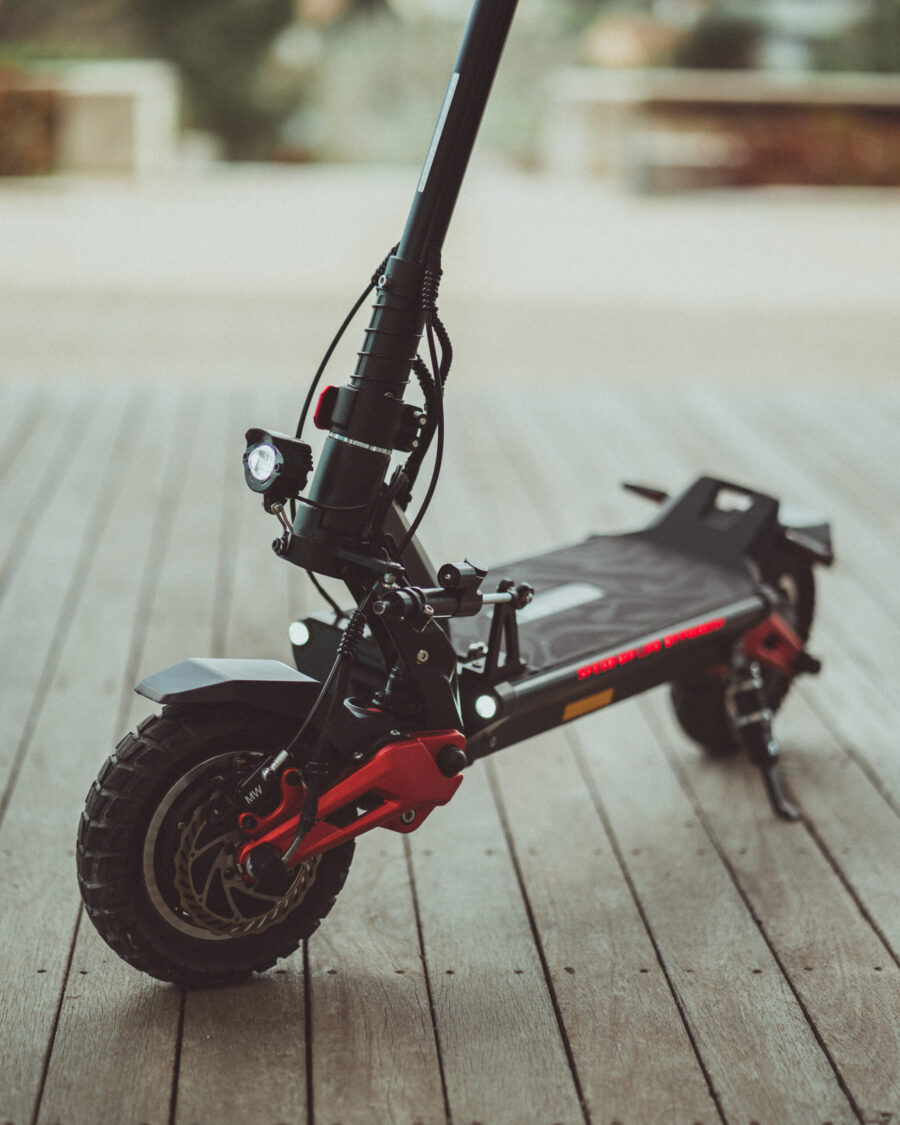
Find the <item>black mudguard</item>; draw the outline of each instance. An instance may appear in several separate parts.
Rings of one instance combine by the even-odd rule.
[[[149,676],[136,685],[135,691],[155,702],[163,704],[183,703],[242,704],[273,713],[298,714],[315,699],[320,687],[319,682],[279,661],[264,659],[240,659],[190,658]]]
[[[834,556],[830,524],[824,517],[787,504],[781,504],[779,512],[779,522],[784,542],[788,549],[810,561],[829,566],[834,563]]]

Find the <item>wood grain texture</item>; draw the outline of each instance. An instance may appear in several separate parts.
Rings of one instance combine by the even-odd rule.
[[[277,527],[243,485],[239,457],[248,423],[291,430],[298,396],[253,390],[192,398],[155,386],[137,410],[116,394],[66,387],[35,400],[27,389],[0,387],[0,452],[27,423],[37,442],[52,443],[53,508],[32,510],[40,491],[16,458],[0,458],[0,638],[4,642],[0,766],[22,763],[0,833],[8,873],[0,892],[0,1121],[31,1122],[43,1081],[37,1125],[169,1121],[177,1067],[176,1125],[245,1121],[307,1123],[307,1078],[312,1078],[314,1125],[391,1121],[442,1125],[441,1061],[454,1125],[621,1121],[883,1122],[900,1111],[898,829],[897,680],[893,535],[896,482],[878,479],[900,412],[900,399],[890,387],[868,387],[864,403],[824,385],[810,403],[802,386],[754,403],[738,389],[686,388],[677,396],[610,382],[572,400],[549,388],[514,399],[505,388],[470,389],[462,380],[452,396],[446,473],[424,528],[434,560],[515,558],[614,526],[638,526],[653,510],[615,489],[617,475],[678,488],[705,468],[827,510],[836,523],[839,564],[823,578],[813,648],[827,660],[823,677],[803,681],[778,720],[787,776],[807,816],[807,828],[774,820],[757,777],[738,761],[719,768],[678,739],[665,705],[615,707],[469,770],[459,795],[410,839],[412,883],[401,839],[383,831],[364,839],[338,906],[310,943],[311,1075],[307,1075],[306,988],[301,955],[244,987],[187,996],[180,1028],[181,997],[118,963],[83,920],[80,929],[71,855],[81,795],[122,726],[152,709],[130,691],[139,676],[190,654],[272,656],[292,661],[285,630],[293,614],[320,607],[304,575],[270,554]],[[89,451],[114,440],[137,418],[133,456],[105,499]],[[425,962],[421,958],[412,890],[420,907]],[[433,987],[436,1038],[425,971]]]
[[[37,530],[41,519],[35,518],[63,475],[83,436],[82,429],[93,396],[81,385],[63,388],[41,404],[23,383],[5,389],[0,439],[0,507],[5,517],[0,525],[0,595],[5,595],[13,575],[23,560],[26,545]],[[41,449],[43,456],[37,464],[33,456],[21,456],[25,440],[29,451]]]
[[[142,552],[122,574],[130,578],[134,610],[130,625],[131,651],[138,645],[149,670],[174,661],[169,655],[177,645],[184,651],[209,650],[216,585],[208,579],[215,569],[221,508],[213,491],[199,505],[188,489],[172,488],[174,472],[189,480],[193,465],[213,465],[222,448],[223,408],[211,403],[188,445],[177,419],[190,418],[190,406],[180,397],[168,403],[164,417],[154,419],[155,456],[134,459],[142,467],[144,484],[153,496],[153,483],[159,482],[155,511]],[[136,1044],[120,1034],[114,1021],[97,1021],[93,1031],[93,1049],[81,1070],[88,1080],[76,1089],[68,1089],[66,1059],[79,1048],[80,1025],[63,1004],[58,1051],[59,1065],[50,1067],[41,1116],[48,1125],[61,1116],[77,1122],[95,1111],[114,1121],[126,1111],[137,1121],[168,1121],[168,1102],[162,1092],[171,1091],[176,1061],[181,998],[173,987],[154,982],[156,1010],[148,1016],[140,1050],[141,1083],[130,1077]],[[136,981],[150,983],[133,969],[113,974],[91,970],[76,989],[81,1007],[115,1011],[128,1008]],[[89,965],[98,939],[86,919],[79,929],[73,957],[73,973],[81,962]],[[153,709],[151,702],[134,695],[131,682],[122,685],[127,707],[137,719]],[[213,548],[209,553],[187,549],[196,537]],[[152,594],[147,598],[147,558],[153,558]],[[92,768],[99,769],[105,748],[98,746]],[[126,676],[132,660],[124,660],[121,671]],[[160,432],[169,435],[168,442],[159,443]],[[103,1092],[98,1100],[95,1086]]]
[[[450,808],[437,810],[410,839],[427,963],[432,980],[439,1037],[452,1120],[503,1125],[528,1119],[543,1125],[584,1121],[541,964],[482,764],[471,768]]]
[[[718,1112],[653,945],[565,738],[555,733],[528,741],[513,755],[499,755],[495,768],[500,796],[590,1116],[595,1121],[638,1121],[648,1123],[718,1121]],[[649,1075],[647,1061],[655,1060]]]
[[[316,1121],[326,1125],[364,1125],[372,1121],[389,1121],[398,1125],[444,1125],[445,1112],[439,1063],[424,966],[421,955],[403,837],[379,829],[359,842],[348,882],[331,914],[309,943],[312,1030],[313,1104]]]
[[[570,732],[616,840],[716,1095],[728,1120],[787,1121],[820,1125],[825,1120],[849,1122],[857,1119],[783,974],[665,760],[634,715],[634,703],[626,702],[601,717],[589,718]],[[729,811],[737,819],[751,814],[736,802]]]
[[[5,952],[0,969],[3,993],[14,989],[18,1004],[0,1009],[0,1112],[15,1120],[30,1120],[35,1108],[47,1048],[52,1038],[78,911],[78,894],[73,872],[74,836],[85,790],[111,732],[120,684],[109,665],[127,654],[130,629],[120,578],[122,562],[128,563],[131,546],[117,553],[117,535],[132,533],[136,563],[143,548],[139,524],[128,489],[137,485],[137,473],[125,471],[113,496],[97,496],[89,484],[95,472],[94,456],[86,445],[83,460],[73,460],[70,477],[77,505],[80,494],[109,507],[104,525],[91,523],[82,507],[83,534],[91,536],[92,566],[81,573],[76,598],[70,599],[66,634],[60,637],[57,670],[43,685],[40,711],[35,713],[18,781],[0,831],[0,849],[12,873],[1,890],[0,936]],[[97,410],[95,441],[108,440],[111,455],[125,452],[116,446],[117,435],[140,442],[123,417],[122,403],[112,398],[106,410]],[[40,580],[39,567],[32,561],[28,580]],[[47,543],[44,557],[55,561],[51,545]]]
[[[306,1053],[304,1021],[304,983],[301,965],[292,960],[274,971],[235,987],[188,992],[186,999],[174,1120],[177,1125],[216,1125],[253,1119],[263,1125],[307,1122]]]
[[[894,953],[900,959],[900,820],[853,760],[842,751],[833,736],[803,700],[798,698],[796,705],[779,717],[778,734],[785,747],[785,764],[788,780],[815,832],[871,920]]]
[[[618,709],[573,728],[573,737],[585,738],[584,730],[601,722],[618,731],[631,759],[639,753],[649,756],[641,776],[634,779],[635,793],[628,792],[628,769],[618,756],[591,758],[595,787],[602,796],[604,814],[620,842],[636,891],[726,1116],[741,1107],[761,1119],[815,1120],[816,1106],[825,1105],[844,1120],[852,1120],[852,1111],[761,935],[756,930],[728,875],[711,848],[699,848],[703,863],[678,856],[680,822],[688,807],[669,770],[653,763],[652,750],[632,740],[626,716]],[[792,1062],[797,1071],[792,1096],[780,1089],[791,1069],[778,1069],[777,1048],[768,1040],[773,1023],[802,1043]],[[716,1024],[729,1007],[745,1038],[753,1043],[756,1060],[749,1068],[739,1053],[718,1042]],[[642,858],[648,850],[635,844],[644,834],[640,814],[652,783],[654,809],[666,808],[668,815],[652,825],[660,839],[649,860]],[[544,463],[544,475],[558,487],[572,480],[570,464],[559,444],[557,458]],[[552,445],[540,443],[533,426],[527,436],[528,449],[553,457]],[[553,437],[555,417],[541,412],[542,426]],[[696,889],[691,887],[694,863],[701,868]],[[743,959],[758,960],[761,966],[738,967]],[[690,913],[679,922],[671,916],[681,908]],[[503,466],[495,466],[495,475],[503,486]],[[664,902],[661,922],[656,922],[656,907]],[[611,781],[615,786],[608,800],[614,811],[605,809]],[[528,520],[528,511],[517,510],[517,519]],[[661,860],[673,870],[660,871]],[[750,978],[768,976],[765,983]]]
[[[900,970],[803,824],[784,824],[774,816],[756,770],[743,760],[717,761],[706,757],[672,730],[671,718],[658,695],[650,695],[641,710],[651,718],[657,736],[689,786],[708,830],[712,833],[766,937],[864,1121],[879,1121],[900,1103]],[[735,801],[748,813],[739,817],[732,814]]]
[[[563,734],[554,731],[500,756],[488,766],[529,902],[589,1115],[600,1121],[709,1121],[718,1119],[718,1111],[642,917]],[[493,533],[504,539],[518,535],[533,541],[544,534],[558,539],[573,535],[572,512],[555,502],[560,494],[559,434],[547,412],[517,416],[516,438],[500,442],[507,456],[493,460],[496,487],[483,496],[481,508]],[[514,481],[530,486],[510,504]],[[652,1080],[647,1080],[646,1057],[657,1059]],[[513,460],[516,451],[527,450],[530,461]]]
[[[85,497],[95,497],[96,471],[91,444],[120,431],[123,407],[122,396],[96,404],[83,395],[76,426],[60,435],[40,429],[41,438],[60,453],[53,458],[55,475],[51,491],[55,501],[52,521],[43,511],[49,484],[44,480],[45,493],[40,502],[15,469],[7,478],[12,492],[6,498],[14,512],[2,534],[8,541],[0,589],[4,595],[0,604],[0,633],[16,648],[9,651],[28,656],[10,659],[4,671],[5,696],[0,718],[0,793],[4,802],[8,799],[4,788],[21,752],[20,741],[40,704],[39,686],[56,654],[54,639],[65,619],[67,599],[77,596],[73,564],[80,558],[85,566],[92,552],[90,521],[98,517],[96,503],[85,503]],[[50,421],[61,422],[57,414]]]
[[[86,918],[82,918],[75,942],[39,1115],[39,1122],[79,1122],[94,1116],[97,1120],[167,1122],[168,1109],[161,1094],[171,1086],[180,1001],[177,993],[135,973],[107,948]],[[152,542],[153,526],[133,502],[134,493],[141,492],[153,505],[168,506],[164,482],[164,458],[168,443],[160,443],[158,434],[171,432],[174,406],[157,400],[153,411],[144,413],[142,438],[134,447],[120,507],[111,518],[107,542],[102,543],[91,603],[84,607],[91,620],[78,630],[83,646],[73,656],[79,682],[66,686],[86,709],[78,725],[77,752],[70,757],[74,784],[70,798],[75,804],[122,732],[114,729],[125,685],[121,682],[133,641],[141,572]],[[85,678],[104,667],[102,705],[90,709],[93,694]],[[65,899],[73,915],[79,908],[74,880]],[[77,824],[80,806],[66,820],[70,833]],[[64,715],[55,714],[56,722],[64,729]]]
[[[175,1062],[181,997],[176,990],[135,972],[109,949],[86,918],[82,917],[74,952],[61,1000],[59,1020],[37,1121],[42,1125],[78,1125],[94,1121],[101,1125],[168,1125],[171,1084]]]

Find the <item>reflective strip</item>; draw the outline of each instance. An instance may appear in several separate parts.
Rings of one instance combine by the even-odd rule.
[[[391,456],[392,450],[359,441],[331,431],[328,436],[333,439],[340,441],[352,446],[361,448],[378,453]]]
[[[563,711],[562,721],[565,722],[609,705],[614,699],[614,689],[610,688],[573,703],[568,704]]]
[[[454,72],[451,77],[426,160],[422,170],[417,189],[418,193],[423,193],[428,180],[439,142],[441,137],[460,76],[458,72]]]

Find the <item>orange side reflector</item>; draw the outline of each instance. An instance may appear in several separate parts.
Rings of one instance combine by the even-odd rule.
[[[612,702],[614,697],[614,689],[610,688],[567,705],[564,710],[561,721],[565,722],[606,706]]]

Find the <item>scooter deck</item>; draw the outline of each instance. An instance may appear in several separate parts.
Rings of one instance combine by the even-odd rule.
[[[525,675],[529,677],[607,651],[621,649],[649,635],[659,634],[695,619],[717,615],[724,609],[758,595],[758,588],[745,563],[708,561],[659,542],[645,531],[615,535],[596,535],[574,545],[491,568],[482,589],[492,590],[500,579],[507,577],[534,586],[535,596],[531,604],[517,613],[520,653],[526,664]],[[454,619],[451,623],[453,641],[459,652],[475,642],[487,643],[491,617],[487,610],[475,617]]]

